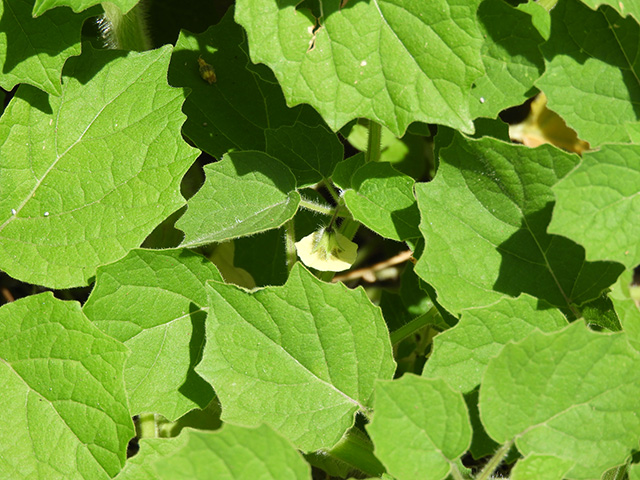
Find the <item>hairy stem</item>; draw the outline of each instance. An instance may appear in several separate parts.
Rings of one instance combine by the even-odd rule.
[[[295,244],[295,231],[294,218],[285,223],[285,247],[287,267],[288,271],[290,272],[297,260],[297,254]]]
[[[513,440],[510,440],[499,448],[497,452],[493,456],[487,463],[480,473],[477,475],[476,480],[486,480],[490,478],[490,477],[507,455],[513,444]]]
[[[451,474],[450,472],[451,478],[452,476],[454,480],[464,480],[464,477],[460,471],[455,463],[452,463],[451,466]]]
[[[336,209],[332,207],[315,202],[307,199],[303,197],[301,197],[300,205],[301,207],[324,215],[331,216],[335,214]]]
[[[110,2],[101,3],[104,10],[104,18],[101,27],[102,32],[109,47],[114,49],[134,51],[142,51],[149,50],[153,47],[146,23],[146,5],[144,0],[139,3],[127,13],[123,14],[119,7]]]

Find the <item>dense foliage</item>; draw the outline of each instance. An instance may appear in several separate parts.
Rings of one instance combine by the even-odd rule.
[[[640,436],[640,298],[632,273],[640,261],[640,7],[634,2],[575,0],[519,4],[500,0],[239,0],[235,3],[116,0],[103,4],[90,0],[2,0],[0,8],[0,94],[7,103],[0,118],[0,262],[3,302],[0,313],[0,479],[267,479],[354,478],[486,480],[498,472],[515,480],[640,479],[637,454]],[[583,142],[572,152],[547,144],[533,148],[513,143],[499,114],[541,93]]]

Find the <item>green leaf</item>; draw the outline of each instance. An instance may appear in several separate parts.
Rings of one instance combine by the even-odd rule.
[[[207,320],[207,341],[203,358],[196,370],[212,384],[222,404],[222,419],[226,422],[250,426],[266,423],[305,452],[333,446],[353,423],[355,411],[369,409],[375,380],[391,378],[395,369],[387,328],[378,307],[373,306],[362,289],[349,290],[342,284],[326,284],[317,279],[298,263],[294,267],[286,284],[281,287],[270,287],[252,294],[230,285],[209,282],[210,310]]]
[[[472,93],[475,100],[471,102],[472,118],[481,117],[496,118],[499,112],[506,108],[523,103],[530,97],[534,83],[544,71],[544,61],[538,47],[545,41],[533,25],[531,16],[515,8],[500,0],[486,0],[481,3],[477,13],[481,32],[484,38],[484,43],[481,49],[482,58],[486,75],[476,80]]]
[[[512,470],[510,480],[563,480],[574,463],[569,460],[563,459],[550,455],[538,455],[534,454],[518,461]]]
[[[180,112],[181,94],[167,85],[165,80],[170,48],[125,56],[119,52],[95,51],[87,47],[82,56],[71,58],[66,65],[62,96],[48,98],[41,92],[29,86],[21,86],[0,121],[0,237],[3,246],[0,250],[0,268],[22,281],[62,288],[87,284],[98,266],[120,259],[131,249],[140,245],[155,226],[185,203],[179,191],[179,181],[195,158],[195,152],[183,142],[179,132],[184,117]]]
[[[264,479],[281,480],[285,479],[298,480],[311,479],[311,468],[291,444],[268,427],[263,425],[255,429],[226,425],[220,430],[213,432],[204,432],[193,430],[187,430],[181,434],[187,438],[185,445],[172,455],[159,460],[154,464],[158,480],[191,480],[195,478],[202,480],[245,480]]]
[[[640,263],[640,246],[638,242],[640,235],[640,146],[632,145],[605,145],[599,151],[585,153],[581,164],[553,188],[558,203],[549,228],[550,232],[569,237],[585,247],[587,258],[591,260],[610,260],[620,262],[630,269]]]
[[[382,236],[400,241],[421,236],[417,227],[420,217],[413,192],[414,179],[399,172],[387,163],[376,163],[367,163],[356,171],[351,179],[351,188],[344,192],[345,203],[355,219]]]
[[[114,480],[158,480],[158,477],[153,466],[155,462],[163,458],[169,457],[177,451],[184,447],[187,442],[187,435],[182,435],[176,438],[167,439],[151,438],[144,438],[140,440],[140,450],[136,455],[129,459],[124,467]]]
[[[636,104],[640,94],[639,69],[635,61],[640,28],[632,17],[621,18],[612,8],[606,6],[594,11],[578,0],[567,0],[558,3],[551,12],[551,35],[549,40],[542,48],[546,61],[546,71],[536,84],[547,96],[549,108],[559,114],[571,128],[575,129],[579,137],[594,146],[609,142],[630,142],[630,134],[627,128],[632,128],[637,121]]]
[[[35,3],[33,7],[33,16],[37,17],[51,9],[62,6],[68,6],[75,12],[79,12],[101,3],[99,0],[35,0]],[[138,2],[138,0],[114,0],[109,2],[119,8],[123,14],[126,13],[134,7]]]
[[[616,313],[612,302],[607,293],[603,293],[600,297],[585,304],[580,307],[580,312],[586,323],[593,328],[594,325],[614,332],[619,331],[622,329],[619,319]]]
[[[342,189],[352,188],[352,180],[356,171],[366,163],[365,153],[359,153],[340,162],[336,165],[332,174],[332,179],[335,184]]]
[[[602,5],[606,5],[611,7],[617,11],[623,17],[630,16],[634,17],[636,21],[640,20],[640,5],[636,1],[626,2],[621,2],[613,0],[581,0],[584,4],[589,6],[593,10],[595,10]]]
[[[537,329],[546,332],[552,332],[564,327],[567,323],[563,315],[556,309],[541,310],[534,298],[524,295],[514,299],[506,298],[493,305],[480,309],[466,310],[462,315],[460,322],[453,328],[442,333],[434,339],[434,349],[425,366],[423,376],[431,378],[442,378],[456,391],[466,393],[471,391],[480,383],[487,365],[492,358],[498,355],[506,344],[524,339],[533,331]]]
[[[640,353],[632,349],[623,333],[604,335],[588,330],[582,322],[576,322],[558,333],[549,334],[534,332],[521,343],[506,345],[501,353],[489,363],[480,390],[480,407],[481,417],[489,435],[501,444],[515,438],[517,447],[523,455],[550,455],[574,464],[566,477],[578,479],[597,478],[607,469],[623,463],[632,450],[637,448],[640,434],[640,420],[637,414],[640,409]]]
[[[630,465],[629,472],[629,480],[640,480],[640,465],[638,464],[632,464],[634,465]]]
[[[187,117],[183,133],[200,148],[217,158],[232,150],[265,150],[264,130],[285,125],[292,125],[301,119],[313,126],[321,120],[317,113],[307,106],[289,108],[271,71],[264,66],[251,65],[247,52],[246,40],[242,28],[233,21],[230,11],[218,24],[199,35],[182,31],[173,53],[169,70],[169,83],[184,88],[186,99],[183,110]],[[210,84],[203,80],[199,74],[198,57],[214,67],[217,79],[216,83]]]
[[[344,155],[344,149],[337,136],[322,125],[311,127],[298,123],[290,127],[283,126],[277,129],[265,129],[266,147],[266,152],[281,161],[290,168],[296,178],[298,187],[310,186],[328,178],[332,173],[336,164],[342,160]]]
[[[320,1],[321,18],[317,19],[307,10],[296,7],[295,1],[282,4],[274,0],[242,0],[237,3],[236,19],[247,31],[252,60],[256,63],[265,63],[274,71],[289,104],[308,103],[319,111],[332,129],[336,130],[354,118],[365,117],[383,124],[399,137],[413,121],[447,125],[471,133],[473,129],[469,108],[469,94],[472,82],[484,73],[479,53],[481,40],[476,23],[477,3],[457,1],[412,2],[407,0],[370,2],[350,1],[341,8],[339,2]]]
[[[60,95],[62,91],[61,80],[61,70],[67,58],[80,54],[81,47],[80,42],[82,24],[91,13],[81,15],[73,14],[68,8],[60,8],[49,12],[37,18],[31,17],[32,2],[23,0],[5,0],[0,5],[0,68],[2,72],[0,76],[0,87],[10,91],[16,84],[25,83],[37,87],[52,95]]]
[[[471,428],[467,409],[461,394],[453,391],[441,380],[432,380],[408,374],[398,380],[377,382],[375,390],[375,414],[373,420],[367,427],[375,446],[375,453],[386,467],[388,472],[398,480],[424,478],[427,471],[429,479],[437,480],[444,479],[450,471],[452,462],[467,450],[471,441]]]
[[[133,351],[126,364],[125,377],[130,407],[133,413],[155,412],[173,421],[195,407],[203,408],[212,400],[213,392],[209,384],[195,373],[194,367],[200,360],[205,339],[204,326],[208,301],[205,285],[206,280],[223,280],[216,267],[204,257],[185,250],[134,250],[121,260],[98,269],[96,284],[83,309],[84,313],[103,331],[127,345]]]
[[[468,308],[491,305],[507,296],[516,296],[525,293],[541,299],[554,306],[566,309],[598,297],[602,291],[614,282],[622,270],[622,266],[608,262],[585,262],[583,248],[563,237],[548,234],[546,230],[554,204],[552,186],[576,165],[578,158],[546,145],[534,149],[508,144],[492,139],[468,140],[456,133],[450,145],[440,150],[440,167],[433,182],[414,186],[422,218],[420,228],[426,242],[426,247],[416,266],[416,273],[437,290],[439,303],[454,314]]]
[[[633,274],[631,270],[626,270],[619,278],[617,283],[612,287],[610,297],[621,324],[628,337],[630,343],[636,350],[640,351],[640,302],[634,300],[631,295],[631,288],[638,288],[638,286],[632,287],[633,278]]]
[[[517,5],[517,9],[530,15],[532,24],[538,31],[545,40],[548,40],[550,36],[551,24],[551,20],[549,12],[543,5],[537,2],[525,2]]]
[[[354,472],[363,472],[368,475],[379,476],[384,472],[384,467],[377,458],[373,455],[373,445],[370,439],[363,431],[356,427],[349,430],[334,447],[329,450],[323,450],[305,455],[305,459],[311,464],[323,470],[329,475],[343,478]]]
[[[0,477],[10,479],[46,478],[53,480],[106,480],[116,475],[124,464],[127,443],[134,433],[124,388],[123,371],[127,350],[122,344],[101,332],[82,314],[79,302],[62,302],[54,298],[51,291],[9,303],[0,308],[0,383],[2,387],[0,398],[0,420],[3,432],[0,438]]]
[[[227,153],[220,162],[205,166],[206,179],[204,184],[197,194],[189,200],[187,212],[175,225],[186,233],[182,246],[193,247],[254,234],[281,226],[295,214],[301,197],[295,190],[296,186],[295,178],[289,169],[279,161],[261,152],[251,151]]]

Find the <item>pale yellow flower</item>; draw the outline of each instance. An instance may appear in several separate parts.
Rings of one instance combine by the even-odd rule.
[[[332,271],[336,272],[348,269],[355,262],[357,254],[357,245],[342,234],[323,228],[305,237],[295,244],[299,258],[306,266],[314,268],[321,271]]]

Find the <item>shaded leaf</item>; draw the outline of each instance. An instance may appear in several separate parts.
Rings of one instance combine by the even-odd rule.
[[[418,226],[420,216],[413,193],[414,180],[410,177],[399,172],[387,163],[380,163],[376,162],[366,164],[357,170],[351,178],[351,188],[344,192],[345,203],[355,219],[382,236],[400,241],[421,236]]]
[[[343,161],[344,149],[337,136],[322,125],[311,127],[298,123],[290,127],[284,126],[277,129],[271,129],[265,130],[266,146],[266,152],[281,161],[290,168],[296,179],[299,188],[312,185],[329,178],[338,162]]]
[[[601,296],[585,304],[580,307],[580,312],[586,323],[592,328],[597,326],[610,331],[616,332],[622,329],[619,319],[616,313],[612,302],[607,293],[603,293]]]
[[[176,223],[176,227],[186,232],[182,246],[193,247],[245,236],[280,227],[296,213],[301,196],[295,191],[296,187],[295,178],[289,169],[279,161],[261,152],[230,152],[219,162],[205,166],[206,180],[199,192],[189,200],[186,214]]]
[[[553,187],[557,200],[557,206],[549,228],[550,232],[569,237],[585,247],[587,258],[591,260],[610,260],[620,262],[630,269],[640,263],[640,248],[638,240],[640,236],[640,146],[632,145],[605,145],[598,151],[586,153],[580,165],[565,178]]]
[[[613,0],[581,0],[584,4],[589,6],[591,9],[595,10],[602,5],[607,5],[611,7],[617,11],[620,15],[625,17],[630,15],[634,17],[636,21],[640,21],[640,6],[635,2],[621,2]]]
[[[583,248],[563,237],[549,235],[546,231],[554,203],[551,187],[577,164],[577,157],[547,146],[531,149],[486,138],[477,141],[467,140],[458,134],[447,148],[440,149],[440,166],[435,179],[427,184],[416,184],[415,190],[422,217],[420,228],[426,242],[426,247],[416,266],[415,272],[436,289],[439,303],[454,314],[465,308],[487,306],[507,296],[515,296],[526,293],[557,307],[567,309],[598,297],[602,291],[614,282],[623,269],[620,265],[608,262],[585,262]]]
[[[365,164],[366,160],[364,153],[359,153],[340,162],[336,165],[332,174],[332,179],[335,184],[342,189],[352,188],[352,182],[353,176],[357,170]]]
[[[62,68],[67,58],[80,54],[81,47],[80,42],[82,23],[92,14],[88,12],[81,15],[73,14],[68,8],[61,8],[48,12],[37,18],[32,17],[32,2],[23,0],[5,0],[0,5],[0,65],[2,73],[0,77],[0,87],[10,91],[16,84],[25,83],[37,87],[52,95],[60,95],[62,91],[61,80]]]
[[[495,119],[501,110],[526,101],[535,82],[544,71],[544,61],[539,49],[544,40],[534,26],[529,15],[500,0],[484,0],[478,8],[479,29],[485,39],[481,49],[481,55],[486,75],[476,80],[472,93],[475,100],[471,101],[472,118],[483,116]]]
[[[285,284],[288,274],[286,263],[284,234],[281,229],[274,229],[249,237],[238,238],[234,242],[235,248],[234,265],[249,272],[255,281],[256,286],[279,285]],[[264,255],[265,251],[269,251],[269,255]]]
[[[223,280],[215,266],[205,258],[187,250],[134,250],[116,263],[99,268],[95,287],[83,308],[84,312],[101,330],[127,345],[133,351],[126,364],[125,377],[130,407],[135,414],[150,412],[158,413],[172,421],[196,407],[204,408],[213,396],[213,390],[193,369],[201,358],[205,337],[204,326],[208,301],[204,283],[208,280]]]
[[[580,138],[595,146],[608,142],[630,142],[630,133],[638,119],[637,105],[640,98],[639,66],[635,62],[640,27],[632,17],[623,18],[610,7],[605,6],[594,11],[578,0],[567,0],[557,4],[551,12],[551,36],[542,48],[546,64],[545,74],[535,83],[547,96],[550,108],[564,118],[569,126],[575,130]]]
[[[216,158],[231,150],[265,150],[264,130],[285,125],[292,125],[301,119],[313,126],[321,121],[317,113],[307,106],[292,108],[287,107],[283,94],[272,73],[266,67],[252,65],[248,57],[245,37],[241,27],[233,21],[231,11],[217,24],[200,35],[182,31],[173,53],[169,70],[169,82],[175,86],[184,87],[186,99],[183,110],[187,117],[183,133],[199,147]],[[200,77],[198,62],[200,57],[215,69],[217,81],[210,85]]]

